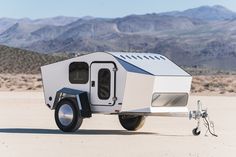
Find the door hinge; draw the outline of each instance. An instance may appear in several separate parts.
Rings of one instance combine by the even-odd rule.
[[[118,70],[117,68],[114,68],[112,69],[114,72]]]
[[[112,100],[115,101],[117,100],[117,97],[113,97]]]

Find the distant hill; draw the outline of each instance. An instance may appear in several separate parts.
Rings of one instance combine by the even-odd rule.
[[[9,18],[0,18],[0,33],[2,33],[15,24],[25,24],[38,25],[42,27],[48,25],[56,26],[60,26],[68,24],[75,21],[79,19],[80,18],[74,17],[58,16],[56,17],[40,19],[33,20],[28,18],[17,19]],[[85,18],[87,18],[86,16]]]
[[[5,31],[16,23],[16,21],[12,19],[6,18],[0,18],[0,34]]]
[[[128,52],[126,51],[160,53],[167,56],[178,64],[183,66],[194,67],[203,67],[224,70],[236,70],[236,13],[222,6],[217,5],[215,6],[203,6],[182,11],[176,11],[156,14],[156,13],[141,15],[131,15],[119,18],[99,18],[89,17],[66,20],[66,16],[55,22],[51,22],[57,18],[35,20],[23,19],[19,22],[13,24],[0,34],[0,44],[21,48],[46,54],[62,52],[73,53],[87,53],[99,51],[117,51]],[[0,20],[0,29],[1,27],[1,18]]]
[[[41,54],[29,51],[23,50],[16,48],[12,48],[5,46],[0,45],[0,73],[4,73],[23,74],[38,74],[40,71],[40,66],[48,64],[53,63],[57,61],[63,60],[67,58],[67,56],[58,56],[53,55]]]
[[[216,5],[211,7],[209,6],[203,6],[196,8],[186,10],[182,12],[178,11],[174,11],[165,13],[161,13],[161,15],[167,15],[179,17],[182,16],[186,17],[199,19],[204,20],[228,20],[236,18],[236,13],[224,7],[219,5]]]

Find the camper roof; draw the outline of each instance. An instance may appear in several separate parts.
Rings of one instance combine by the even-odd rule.
[[[188,76],[190,75],[174,63],[167,58],[159,54],[149,53],[134,53],[114,52],[110,52],[108,53],[112,55],[115,57],[119,60],[121,60],[120,62],[124,67],[128,65],[126,64],[129,64],[136,67],[136,69],[140,71],[140,69],[146,72],[147,73],[154,75],[171,75],[184,76]]]

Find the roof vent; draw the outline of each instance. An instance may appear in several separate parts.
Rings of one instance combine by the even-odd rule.
[[[123,59],[127,59],[122,55],[119,56],[122,57]]]
[[[142,60],[143,58],[139,56],[137,56],[138,58]]]
[[[150,59],[146,56],[143,57],[149,60]]]
[[[132,59],[130,56],[126,55],[127,58]]]
[[[157,59],[160,60],[160,58],[156,56],[153,56]]]
[[[166,59],[162,56],[159,57],[164,60]]]
[[[148,57],[152,59],[155,60],[152,56],[151,56]]]
[[[136,59],[138,59],[136,57],[132,55],[133,58]]]

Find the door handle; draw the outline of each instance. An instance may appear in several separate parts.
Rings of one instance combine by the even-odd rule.
[[[91,81],[91,87],[95,87],[95,81]]]

